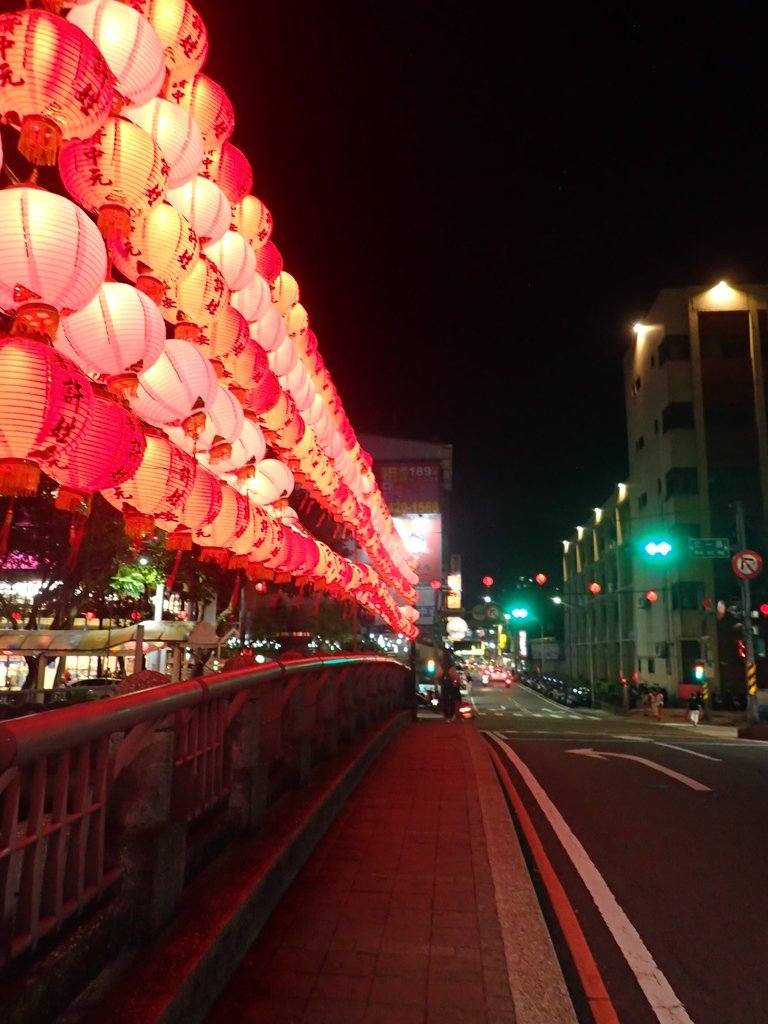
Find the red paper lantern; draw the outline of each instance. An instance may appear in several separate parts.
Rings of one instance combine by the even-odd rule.
[[[75,365],[49,345],[24,338],[0,337],[0,494],[13,495],[35,494],[39,483],[41,462],[54,456],[59,449],[76,445],[86,428],[93,412],[94,396],[92,384]]]
[[[240,149],[226,141],[219,149],[210,149],[202,157],[200,174],[218,184],[232,205],[239,203],[248,195],[253,185],[253,172],[250,163]]]
[[[63,18],[36,9],[0,15],[0,37],[3,41],[3,66],[6,84],[0,95],[0,113],[20,126],[19,152],[35,165],[54,166],[62,139],[90,137],[107,119],[112,108],[114,97],[113,77],[103,55],[83,31]]]
[[[67,191],[85,208],[97,214],[97,224],[107,239],[130,234],[132,216],[143,216],[162,202],[166,194],[169,166],[162,152],[150,135],[137,125],[123,117],[112,117],[90,138],[84,141],[74,140],[63,145],[59,157],[59,170]],[[97,6],[94,0],[88,7]],[[100,0],[114,3],[118,0]]]
[[[300,295],[298,283],[294,277],[284,270],[277,275],[271,287],[271,300],[273,304],[282,315],[286,314],[299,300]]]
[[[44,471],[61,485],[55,507],[73,512],[88,508],[92,494],[105,488],[115,488],[135,474],[141,463],[146,446],[145,435],[137,419],[105,392],[97,389],[94,394],[93,407],[85,428],[75,444],[57,448],[52,457],[43,463]]]
[[[68,20],[79,27],[95,44],[105,59],[114,77],[116,90],[125,102],[139,106],[158,94],[166,74],[162,42],[147,20],[131,7],[116,0],[91,0],[91,2],[73,6],[67,16]]]
[[[222,503],[222,484],[214,475],[198,465],[195,468],[193,477],[179,504],[170,515],[155,515],[155,525],[161,529],[171,532],[180,527],[188,533],[189,549],[192,543],[192,533],[212,522],[221,511]]]
[[[279,251],[272,241],[268,241],[261,248],[256,251],[257,262],[256,263],[256,269],[268,282],[271,285],[283,269],[283,258]]]
[[[230,556],[231,548],[244,539],[248,539],[248,528],[251,522],[250,504],[245,496],[240,494],[225,483],[222,487],[222,507],[214,521],[193,532],[194,541],[204,549],[201,555],[201,561],[215,561],[225,566]]]

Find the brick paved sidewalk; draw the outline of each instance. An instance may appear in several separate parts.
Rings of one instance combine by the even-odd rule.
[[[480,737],[472,724],[422,720],[398,732],[350,798],[256,941],[207,1019],[210,1024],[516,1024],[575,1020],[510,826]],[[499,870],[512,875],[510,892],[499,892]],[[492,865],[489,860],[489,829],[493,859],[515,854],[511,864]]]

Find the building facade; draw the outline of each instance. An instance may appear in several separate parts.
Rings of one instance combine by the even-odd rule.
[[[624,361],[629,467],[628,481],[565,545],[564,600],[577,606],[578,612],[566,612],[566,641],[577,673],[589,673],[589,658],[597,678],[617,679],[622,674],[664,689],[672,696],[700,680],[702,669],[713,690],[744,693],[744,633],[739,584],[731,565],[731,555],[744,545],[765,556],[768,512],[768,437],[764,364],[768,350],[768,284],[733,288],[722,283],[712,288],[678,288],[661,290],[643,322],[635,326],[634,339]],[[762,579],[753,583],[753,607],[760,607],[768,596]],[[765,662],[758,658],[759,686],[767,685]],[[762,651],[759,617],[754,623],[756,651]],[[601,589],[590,592],[592,582]]]

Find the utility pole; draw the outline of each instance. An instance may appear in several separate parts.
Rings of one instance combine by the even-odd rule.
[[[759,710],[757,696],[757,681],[753,631],[751,617],[751,600],[749,579],[740,577],[742,616],[742,628],[746,658],[745,662],[747,701],[747,723],[752,724],[759,723]],[[734,503],[737,546],[739,551],[745,550],[747,546],[743,504],[739,501]]]

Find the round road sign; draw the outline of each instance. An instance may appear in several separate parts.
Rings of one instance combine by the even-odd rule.
[[[756,552],[750,549],[746,549],[736,553],[732,558],[732,567],[734,572],[739,578],[746,579],[751,579],[758,576],[762,572],[763,566],[763,561],[761,556]]]

